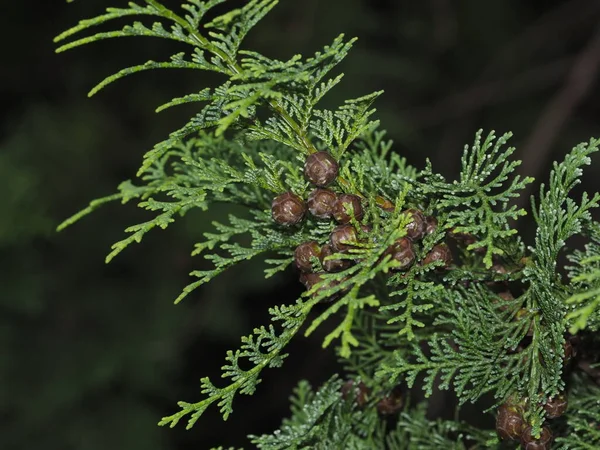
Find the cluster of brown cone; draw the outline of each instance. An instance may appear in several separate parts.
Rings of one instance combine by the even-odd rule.
[[[302,243],[294,251],[294,262],[300,273],[300,280],[308,290],[323,279],[322,274],[343,271],[356,262],[353,258],[334,258],[334,254],[349,254],[349,250],[359,244],[361,240],[366,239],[371,228],[367,225],[361,225],[359,230],[349,223],[345,223],[334,228],[330,234],[328,242],[321,247],[317,241],[310,241]],[[406,229],[407,235],[399,239],[386,249],[383,256],[388,255],[397,262],[396,271],[404,271],[409,269],[416,259],[414,243],[435,230],[436,225],[433,218],[426,219],[421,211],[414,209],[410,209],[403,212],[410,215],[412,219]],[[452,262],[452,255],[449,248],[446,244],[438,244],[428,253],[422,261],[423,265],[430,264],[436,261],[442,261],[442,268],[447,268]],[[334,286],[330,285],[321,287],[325,289]]]
[[[295,249],[294,262],[300,273],[300,280],[308,290],[322,280],[322,274],[343,271],[356,262],[350,258],[333,258],[333,254],[347,254],[350,249],[364,239],[371,229],[368,225],[362,225],[359,230],[351,224],[353,220],[360,221],[364,214],[361,198],[355,194],[337,193],[327,188],[339,175],[339,164],[328,152],[321,151],[307,156],[304,168],[304,176],[316,187],[309,195],[306,201],[292,192],[286,192],[273,199],[271,211],[274,221],[285,226],[292,226],[302,222],[307,213],[318,219],[334,219],[339,225],[333,229],[329,237],[329,242],[321,246],[317,241],[304,242]],[[401,271],[406,270],[415,262],[414,243],[435,230],[438,221],[433,217],[425,217],[423,213],[416,209],[409,209],[403,212],[410,215],[412,220],[406,228],[406,237],[399,239],[387,249],[383,256],[388,255],[399,263],[395,270]],[[429,264],[435,261],[442,261],[442,267],[448,267],[452,262],[452,256],[447,244],[440,244],[433,247],[421,264]]]
[[[507,440],[519,440],[523,449],[528,450],[550,450],[553,439],[553,435],[551,430],[548,425],[544,425],[541,429],[540,436],[536,438],[532,434],[532,429],[531,425],[527,424],[523,417],[523,402],[517,402],[509,400],[499,407],[496,422],[496,430],[500,438]],[[546,419],[554,419],[560,417],[566,412],[568,405],[567,395],[563,392],[554,397],[549,399],[542,406],[546,414]],[[563,363],[566,368],[569,365],[575,353],[571,343],[567,340],[564,347]]]

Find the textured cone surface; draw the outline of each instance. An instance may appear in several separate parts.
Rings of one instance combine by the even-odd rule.
[[[503,439],[510,439],[515,440],[520,438],[522,433],[524,423],[521,415],[516,407],[503,404],[499,408],[496,420],[496,430],[498,435]]]
[[[309,155],[306,160],[304,168],[304,172],[305,176],[310,182],[319,187],[325,187],[334,181],[338,174],[339,170],[339,166],[336,160],[328,153],[324,151],[322,151]]]
[[[335,228],[330,235],[330,242],[332,247],[335,251],[340,252],[347,250],[353,246],[353,243],[357,243],[357,232],[355,228],[351,225],[345,224],[347,225],[341,225]]]
[[[425,220],[426,224],[425,231],[426,235],[432,234],[432,233],[436,231],[438,224],[438,223],[437,219],[433,216],[427,216]]]
[[[413,240],[418,240],[422,239],[425,235],[426,231],[426,224],[425,217],[421,211],[414,209],[409,209],[403,212],[408,215],[413,219],[406,227],[406,236]]]
[[[403,400],[399,392],[392,392],[377,403],[377,410],[380,414],[385,415],[391,415],[395,414],[400,411],[403,405]]]
[[[321,281],[322,281],[322,274],[320,273],[302,273],[299,278],[301,283],[305,286],[307,290],[309,290],[316,284]]]
[[[523,431],[521,437],[521,445],[523,449],[528,450],[550,450],[553,436],[549,428],[544,426],[541,430],[541,433],[539,439],[537,439],[531,435],[532,427],[528,425]]]
[[[391,247],[389,251],[393,259],[399,262],[399,266],[394,269],[396,270],[405,270],[413,264],[415,260],[415,255],[413,247],[412,242],[409,238],[405,237],[395,242]]]
[[[320,259],[322,264],[323,269],[328,272],[338,272],[344,270],[350,266],[350,260],[334,259],[328,259],[326,258],[336,253],[331,245],[326,245],[322,247]]]
[[[315,217],[322,219],[328,219],[332,217],[335,203],[337,199],[337,195],[332,191],[328,189],[319,189],[319,188],[312,191],[309,196],[307,202],[309,212]]]
[[[455,231],[455,229],[451,229],[449,233],[449,236],[456,240],[459,243],[464,246],[468,246],[477,242],[477,240],[475,236],[469,233],[464,233]]]
[[[341,388],[342,395],[345,400],[348,396],[356,392],[355,401],[359,407],[363,407],[367,402],[370,389],[361,381],[356,388],[353,380],[348,380]]]
[[[424,259],[422,264],[426,265],[431,263],[435,261],[443,261],[443,266],[441,267],[447,268],[451,264],[453,260],[451,252],[449,248],[446,244],[439,244],[434,246]]]
[[[295,250],[294,255],[294,261],[298,269],[304,272],[312,272],[312,258],[319,258],[321,253],[321,249],[316,241],[309,241],[299,245]]]
[[[326,272],[319,272],[317,273],[302,273],[299,278],[301,283],[309,290],[318,283],[323,282],[323,276]],[[329,280],[319,287],[312,295],[317,296],[321,294],[321,292],[334,287],[340,284],[344,280]],[[322,300],[323,301],[331,301],[339,297],[344,292],[338,292],[330,297]]]
[[[363,215],[363,211],[360,198],[358,196],[351,194],[342,194],[338,196],[334,206],[333,213],[335,220],[342,224],[349,223],[352,217],[346,210],[351,210],[354,217],[358,220],[362,219]]]
[[[543,407],[546,413],[546,416],[550,419],[558,418],[563,415],[566,411],[568,406],[568,402],[567,397],[564,393],[562,393],[551,399],[549,399]]]
[[[306,211],[306,206],[303,200],[297,195],[290,192],[286,192],[276,197],[272,203],[272,216],[274,221],[282,225],[290,226],[301,222]]]

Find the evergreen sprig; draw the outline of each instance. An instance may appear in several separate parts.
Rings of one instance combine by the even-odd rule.
[[[509,181],[509,178],[520,164],[519,160],[509,160],[516,148],[502,149],[512,134],[507,133],[497,139],[493,131],[481,142],[482,130],[476,134],[474,145],[465,147],[461,161],[461,171],[459,179],[448,184],[441,175],[433,173],[429,163],[423,175],[424,181],[420,187],[426,197],[439,198],[436,209],[448,213],[447,226],[458,233],[469,233],[478,237],[477,242],[470,244],[467,249],[472,250],[481,249],[485,250],[484,263],[487,268],[492,267],[494,255],[503,256],[505,252],[501,245],[502,241],[517,233],[517,230],[510,227],[508,222],[526,214],[525,210],[509,204],[512,199],[518,197],[520,192],[534,178],[515,175]]]
[[[427,352],[422,348],[421,343],[415,343],[409,353],[405,350],[398,350],[387,360],[382,363],[377,373],[378,378],[396,380],[401,376],[411,388],[419,375],[425,373],[423,388],[427,396],[431,395],[438,376],[440,377],[439,389],[449,389],[451,385],[462,403],[469,401],[474,402],[487,392],[493,392],[501,399],[514,389],[523,370],[523,361],[527,356],[523,354],[508,354],[517,344],[527,331],[524,322],[510,322],[510,318],[514,311],[506,311],[507,303],[480,286],[474,285],[469,288],[463,288],[455,290],[444,290],[438,297],[445,305],[433,324],[448,331],[444,333],[436,333],[427,342]]]
[[[566,424],[567,428],[563,436],[557,438],[557,442],[561,444],[561,448],[573,450],[592,450],[600,447],[600,413],[598,406],[600,399],[600,387],[594,383],[590,384],[588,380],[579,376],[574,378],[570,396],[569,407],[567,411]]]
[[[260,380],[259,376],[264,368],[280,367],[287,354],[282,352],[291,339],[297,334],[312,306],[299,301],[294,305],[270,308],[271,321],[278,324],[280,331],[276,330],[274,325],[254,329],[253,334],[242,338],[242,344],[240,349],[227,352],[226,363],[222,368],[223,372],[222,377],[230,379],[232,383],[222,388],[216,387],[208,377],[201,378],[201,392],[208,397],[204,400],[195,403],[179,402],[180,411],[161,420],[158,425],[169,425],[173,427],[184,417],[189,415],[187,429],[191,428],[210,405],[216,402],[225,421],[233,410],[233,401],[237,393],[248,395],[253,395]],[[253,366],[247,370],[240,367],[240,358],[249,361]]]
[[[291,266],[297,246],[312,241],[320,248],[329,242],[335,221],[308,215],[290,227],[274,221],[272,199],[292,193],[303,202],[313,189],[302,168],[307,157],[323,150],[337,163],[335,182],[328,187],[336,194],[352,194],[365,213],[355,215],[355,205],[344,209],[358,238],[324,259],[340,261],[344,269],[321,273],[294,304],[269,307],[270,322],[242,338],[240,349],[228,352],[222,371],[224,386],[202,377],[200,402],[179,402],[180,410],[159,423],[174,426],[185,417],[189,429],[213,403],[227,420],[238,394],[252,395],[260,382],[263,369],[281,367],[288,343],[302,331],[307,336],[326,324],[330,326],[322,346],[333,345],[354,386],[350,395],[336,375],[315,392],[302,381],[292,400],[292,415],[274,434],[249,437],[252,443],[263,449],[304,448],[392,449],[493,448],[501,445],[492,431],[479,430],[459,420],[427,420],[424,405],[406,405],[395,422],[382,419],[377,409],[398,383],[411,390],[420,379],[427,398],[436,388],[453,391],[460,403],[482,401],[491,409],[504,402],[518,402],[524,423],[538,437],[549,416],[542,405],[568,388],[567,333],[595,333],[600,327],[600,225],[592,220],[591,211],[600,203],[600,195],[583,195],[578,203],[570,195],[600,144],[595,138],[574,148],[561,163],[556,163],[531,210],[538,227],[533,245],[526,248],[513,223],[527,212],[511,203],[533,179],[514,174],[521,162],[512,159],[515,149],[505,145],[512,134],[476,133],[474,144],[464,148],[459,179],[449,182],[428,163],[421,172],[396,153],[374,115],[373,105],[381,92],[363,95],[332,109],[322,108],[322,100],[343,78],[332,72],[347,55],[355,41],[341,35],[309,58],[296,55],[281,61],[242,47],[247,34],[277,4],[277,0],[252,0],[215,18],[213,9],[227,0],[187,0],[178,13],[155,0],[145,0],[145,4],[106,9],[106,13],[84,21],[56,37],[59,52],[106,39],[137,36],[162,38],[191,46],[162,62],[148,61],[111,74],[90,91],[90,96],[121,78],[146,70],[176,68],[212,71],[224,78],[218,85],[172,99],[157,108],[158,112],[181,104],[198,104],[197,112],[189,121],[145,154],[136,181],[124,181],[115,193],[97,200],[58,226],[62,230],[109,201],[134,201],[152,217],[126,229],[128,236],[113,245],[106,262],[157,227],[163,229],[191,210],[210,211],[216,203],[235,205],[237,210],[204,234],[192,253],[207,260],[212,267],[190,273],[196,279],[183,290],[176,302],[236,264],[252,259],[266,262],[265,277],[273,276]],[[598,443],[598,411],[587,411],[599,397],[590,380],[575,374],[572,405],[558,432],[577,434],[561,448],[587,448]],[[566,280],[561,273],[558,260],[569,239],[579,235],[589,240],[583,250],[570,250]],[[78,34],[118,20],[136,18],[153,22],[134,21],[121,28],[77,38]],[[397,243],[404,243],[409,266],[400,266]],[[368,393],[365,401],[357,401],[359,379]],[[324,267],[323,261],[311,256],[312,269]]]
[[[569,277],[575,291],[565,302],[573,309],[565,316],[571,325],[569,329],[570,333],[574,334],[589,327],[590,331],[598,331],[600,327],[600,223],[594,222],[589,226],[590,243],[586,244],[584,251],[576,250],[568,256],[570,262],[575,265],[569,267]]]
[[[427,403],[419,403],[414,409],[402,411],[395,430],[387,436],[386,443],[388,449],[399,450],[410,450],[414,449],[425,450],[447,449],[458,450],[470,449],[474,450],[488,448],[495,439],[495,433],[490,430],[481,430],[473,427],[463,422],[443,420],[432,421],[427,418]]]
[[[299,449],[320,449],[324,450],[334,448],[363,449],[383,449],[381,440],[382,434],[376,415],[358,410],[348,399],[344,399],[340,392],[343,383],[335,377],[328,381],[315,392],[306,381],[301,382],[294,391],[294,395],[291,399],[291,417],[284,420],[280,429],[271,434],[259,436],[250,436],[251,442],[261,449],[268,450]]]

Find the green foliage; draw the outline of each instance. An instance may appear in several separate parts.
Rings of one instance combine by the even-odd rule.
[[[354,393],[351,389],[347,399],[341,394],[342,384],[335,376],[314,392],[306,381],[300,382],[291,399],[291,418],[284,419],[281,428],[270,434],[250,437],[252,443],[265,450],[298,449],[382,449],[399,450],[418,449],[422,450],[453,449],[466,449],[465,440],[470,441],[470,448],[478,449],[489,448],[487,444],[494,441],[494,433],[490,431],[481,431],[462,422],[436,420],[432,421],[426,418],[426,404],[422,403],[413,408],[405,407],[396,425],[391,427],[380,421],[372,408],[358,408],[349,399]]]
[[[298,331],[305,319],[312,305],[306,305],[300,301],[295,305],[270,308],[270,312],[273,322],[278,323],[282,330],[278,333],[273,326],[256,328],[253,334],[242,338],[242,347],[234,352],[228,351],[226,358],[227,364],[222,367],[223,371],[222,378],[231,378],[231,383],[223,388],[216,388],[209,378],[202,378],[201,383],[202,393],[209,397],[205,400],[195,403],[179,402],[182,411],[162,419],[158,424],[174,426],[186,415],[191,415],[188,422],[187,428],[191,428],[204,412],[212,403],[217,402],[224,419],[232,412],[232,405],[235,395],[239,393],[249,395],[253,394],[260,380],[259,375],[265,367],[280,367],[287,355],[281,352]],[[248,371],[240,367],[240,359],[248,360],[253,366]]]
[[[582,222],[592,220],[588,210],[596,206],[600,198],[597,194],[591,200],[584,194],[579,205],[567,196],[581,174],[580,166],[589,163],[588,154],[597,150],[597,141],[592,141],[589,146],[578,145],[551,174],[548,191],[542,190],[539,211],[533,212],[539,225],[536,237],[536,247],[532,249],[531,263],[521,268],[522,274],[513,271],[508,277],[528,284],[517,302],[503,302],[489,289],[473,284],[469,288],[448,284],[442,288],[438,304],[442,305],[442,313],[437,315],[434,324],[447,332],[435,332],[427,342],[428,352],[424,352],[419,342],[409,353],[399,350],[388,361],[384,361],[377,373],[378,377],[397,379],[403,375],[409,386],[413,385],[418,375],[425,372],[423,387],[427,395],[431,395],[436,378],[440,375],[439,389],[447,389],[452,385],[461,402],[478,400],[484,393],[492,391],[498,400],[502,401],[515,392],[526,398],[541,400],[544,396],[553,397],[564,388],[562,355],[565,329],[565,301],[570,289],[559,284],[556,272],[556,258],[566,239],[581,230]],[[540,408],[531,408],[529,420],[535,426],[540,426],[544,416]],[[532,340],[527,348],[518,354],[513,351],[531,328]],[[519,320],[515,320],[519,308],[525,308],[526,313]]]
[[[590,450],[600,447],[600,412],[597,407],[600,401],[600,386],[588,382],[590,381],[582,377],[574,377],[573,386],[570,391],[569,407],[567,412],[566,421],[567,429],[563,436],[557,438],[557,442],[563,445],[562,448],[573,450]]]
[[[509,204],[533,178],[516,175],[509,181],[509,177],[519,165],[521,161],[509,160],[516,148],[501,149],[511,136],[508,132],[494,142],[495,132],[490,132],[482,144],[481,141],[482,132],[478,131],[473,147],[465,146],[461,162],[460,179],[448,184],[441,175],[434,174],[430,164],[423,173],[424,182],[421,186],[424,197],[439,198],[435,208],[440,211],[448,212],[447,227],[458,233],[470,233],[478,237],[478,241],[469,245],[467,250],[485,249],[484,263],[487,268],[491,268],[495,254],[501,256],[506,253],[502,248],[502,241],[517,233],[517,229],[510,229],[509,220],[515,220],[519,217],[526,214],[525,210]]]
[[[514,348],[527,331],[524,321],[511,322],[510,319],[516,311],[510,309],[515,307],[507,304],[483,287],[475,285],[468,288],[442,289],[438,299],[445,303],[434,324],[448,332],[435,334],[427,341],[428,353],[424,351],[419,344],[414,344],[409,352],[405,350],[396,350],[390,359],[382,364],[377,374],[381,378],[390,378],[394,381],[403,376],[410,388],[420,373],[425,372],[423,387],[427,396],[431,395],[438,375],[440,379],[439,389],[449,389],[451,384],[462,402],[478,400],[485,392],[493,392],[502,399],[515,388],[524,368],[523,361],[527,356],[523,354],[508,354],[508,350]]]
[[[301,382],[295,390],[294,395],[291,399],[291,417],[284,420],[280,429],[269,435],[255,436],[250,436],[251,442],[261,449],[267,450],[298,449],[329,449],[334,448],[363,449],[383,449],[382,442],[382,428],[373,412],[364,412],[355,407],[351,402],[344,399],[341,393],[342,382],[334,377],[314,392],[306,381]]]
[[[575,334],[581,330],[588,328],[593,331],[598,331],[600,327],[600,224],[594,222],[590,228],[591,242],[586,245],[584,251],[576,250],[569,256],[569,260],[575,265],[568,268],[570,281],[574,286],[576,292],[567,299],[566,303],[571,305],[572,310],[565,317],[570,321],[571,325],[569,329],[570,333]]]
[[[191,102],[204,104],[188,123],[147,152],[138,173],[139,183],[123,182],[116,193],[95,201],[58,227],[63,229],[106,202],[134,200],[154,217],[126,229],[129,236],[113,245],[107,262],[154,228],[165,228],[192,209],[206,211],[221,203],[241,206],[244,211],[229,215],[227,223],[216,222],[192,253],[203,256],[212,267],[190,273],[197,279],[185,288],[175,303],[235,265],[259,256],[267,263],[266,278],[288,269],[295,247],[306,241],[325,245],[336,223],[309,216],[296,226],[284,227],[271,220],[271,200],[280,193],[292,192],[305,200],[312,188],[303,176],[302,164],[307,155],[327,149],[341,167],[332,189],[360,197],[365,207],[364,218],[351,220],[359,239],[349,248],[330,257],[351,263],[343,271],[326,273],[293,304],[270,307],[271,323],[242,338],[240,349],[228,352],[221,373],[226,385],[220,388],[209,378],[201,378],[202,401],[179,403],[180,411],[159,421],[174,427],[184,416],[190,429],[213,403],[227,420],[237,394],[254,394],[264,369],[282,366],[287,345],[303,328],[305,337],[332,320],[322,346],[333,345],[350,375],[364,380],[372,393],[364,409],[340,393],[342,382],[335,376],[315,393],[306,382],[300,384],[292,401],[292,417],[273,435],[251,436],[251,442],[264,449],[303,448],[396,449],[481,448],[498,443],[491,432],[478,430],[460,421],[428,421],[424,406],[406,406],[393,428],[377,415],[376,403],[399,382],[411,389],[420,378],[427,398],[436,388],[453,391],[460,403],[495,400],[491,408],[510,398],[521,401],[525,419],[538,434],[547,417],[541,405],[565,389],[563,357],[566,331],[597,330],[599,304],[598,223],[593,221],[589,210],[598,206],[600,195],[583,195],[579,203],[569,197],[600,140],[578,145],[551,173],[547,190],[542,184],[539,200],[532,202],[532,211],[538,227],[533,247],[525,247],[513,222],[526,213],[511,203],[532,179],[514,174],[521,162],[510,159],[515,149],[505,148],[510,132],[497,139],[492,131],[482,142],[482,130],[477,133],[473,146],[464,148],[459,179],[448,183],[429,163],[419,172],[394,153],[374,117],[373,104],[381,91],[347,101],[336,110],[321,109],[321,100],[343,77],[330,73],[346,57],[354,41],[340,36],[309,59],[296,55],[283,62],[241,47],[248,32],[278,3],[274,0],[252,0],[206,23],[205,16],[225,0],[184,2],[184,16],[153,0],[146,0],[146,6],[130,3],[128,8],[109,8],[105,14],[83,22],[55,38],[60,42],[98,25],[131,16],[150,16],[159,19],[150,26],[138,21],[119,30],[102,32],[61,45],[58,52],[105,39],[133,36],[160,37],[192,46],[165,62],[150,61],[123,70],[99,83],[90,95],[125,76],[154,68],[186,68],[213,71],[226,78],[222,85],[173,99],[156,110]],[[406,237],[413,218],[406,209],[419,209],[438,225],[410,244],[415,260],[403,270],[393,255],[395,243]],[[578,234],[592,239],[584,250],[571,253],[570,283],[564,283],[556,263],[568,239]],[[446,240],[453,247],[454,263],[430,259]]]
[[[444,448],[453,450],[490,448],[490,444],[495,441],[495,432],[490,430],[481,430],[459,421],[428,420],[426,416],[426,403],[417,404],[415,409],[405,411],[401,414],[396,427],[386,438],[387,448],[397,450],[411,449],[432,450]],[[469,441],[469,446],[465,445],[465,441]]]

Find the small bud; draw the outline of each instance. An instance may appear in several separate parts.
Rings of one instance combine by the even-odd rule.
[[[354,398],[354,400],[358,406],[362,408],[366,405],[369,395],[371,391],[362,381],[358,383],[358,387],[355,387],[355,383],[353,380],[349,380],[341,387],[341,394],[344,399],[348,399],[351,394],[355,394],[354,393],[356,389],[356,395]]]
[[[312,191],[309,196],[307,203],[309,212],[315,217],[322,219],[328,219],[332,217],[335,203],[337,199],[337,195],[331,190],[318,188]]]
[[[449,248],[446,244],[439,244],[434,246],[430,252],[426,256],[423,261],[423,265],[431,264],[435,261],[443,261],[442,269],[447,268],[451,265],[453,260],[451,252]]]
[[[310,290],[313,286],[321,281],[322,281],[322,273],[306,273],[304,272],[300,274],[299,281],[305,286],[307,290]]]
[[[297,224],[302,221],[303,218],[306,211],[306,206],[303,200],[297,195],[291,192],[285,192],[275,198],[272,202],[272,216],[274,221],[282,225],[289,226]]]
[[[339,170],[339,166],[336,160],[326,151],[321,151],[312,154],[307,157],[304,168],[305,177],[312,183],[319,187],[325,187],[334,181],[338,174]]]
[[[408,269],[414,262],[415,260],[415,255],[413,247],[412,242],[408,237],[403,237],[405,238],[398,239],[393,245],[389,247],[386,253],[391,255],[394,260],[398,261],[401,264],[393,269],[401,271]]]
[[[303,272],[312,272],[312,258],[319,258],[321,253],[321,249],[316,241],[309,241],[301,244],[295,249],[294,256],[294,261],[297,268]]]
[[[467,247],[477,241],[477,238],[473,235],[469,233],[457,232],[454,228],[449,231],[448,235],[459,243]]]
[[[391,415],[395,414],[402,408],[403,404],[403,400],[399,389],[396,388],[377,403],[377,411],[382,415]]]
[[[526,450],[550,450],[553,438],[552,433],[549,428],[545,426],[541,428],[541,431],[539,439],[536,439],[531,435],[532,427],[528,426],[523,429],[520,440],[522,448]]]
[[[324,245],[321,250],[321,254],[320,259],[323,269],[328,272],[338,272],[343,270],[347,268],[351,265],[351,261],[344,259],[336,259],[326,258],[336,253],[331,245]]]
[[[346,210],[351,210],[354,217],[358,220],[362,219],[364,213],[362,207],[360,197],[352,194],[340,194],[336,200],[333,211],[333,215],[337,222],[344,224],[350,222],[352,216]]]
[[[410,216],[412,220],[406,227],[407,237],[413,240],[418,240],[422,239],[425,235],[426,229],[426,225],[425,218],[422,212],[416,209],[409,209],[403,212],[403,213]]]
[[[545,410],[547,418],[552,419],[557,418],[563,415],[567,409],[568,405],[568,401],[567,396],[563,393],[562,393],[550,399],[543,405],[543,409]]]
[[[501,439],[510,439],[515,440],[520,438],[524,424],[522,416],[518,407],[514,405],[510,405],[506,403],[499,407],[496,422],[496,429],[497,433]]]
[[[437,219],[433,216],[426,216],[425,221],[426,225],[425,234],[428,235],[432,234],[437,229],[438,223]]]
[[[306,273],[302,272],[299,278],[300,282],[304,285],[307,291],[313,288],[316,284],[321,282],[324,278],[323,279],[324,272],[312,273]],[[315,296],[320,295],[321,292],[339,285],[342,281],[338,280],[329,280],[317,289],[312,295]],[[324,301],[332,301],[337,298],[343,292],[338,292],[330,297],[322,300]]]
[[[355,228],[351,225],[347,224],[345,225],[341,225],[337,227],[331,232],[330,237],[330,242],[333,249],[337,252],[342,252],[351,248],[358,241],[357,232]]]

